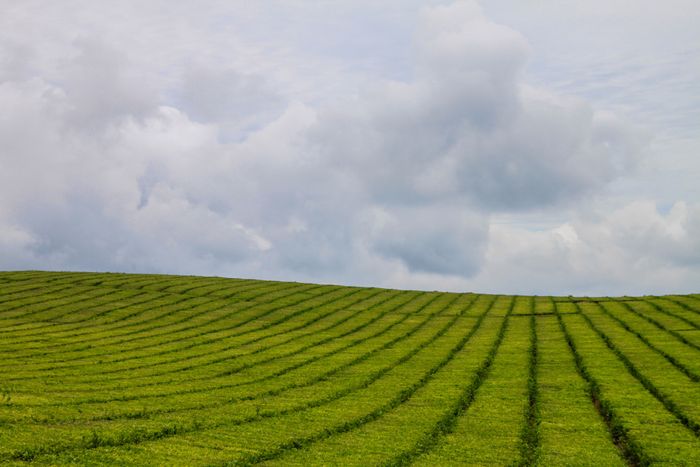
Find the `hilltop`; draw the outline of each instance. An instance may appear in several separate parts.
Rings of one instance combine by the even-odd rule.
[[[24,271],[0,273],[0,463],[95,464],[133,465],[324,464],[442,465],[451,464],[589,465],[700,464],[700,295],[625,297],[545,297],[409,291],[241,279],[154,275]]]

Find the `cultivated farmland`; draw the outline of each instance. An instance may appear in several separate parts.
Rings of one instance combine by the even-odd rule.
[[[432,465],[700,465],[700,295],[651,297],[593,298],[506,296],[407,291],[222,278],[24,271],[0,273],[0,464],[228,465],[249,464]]]

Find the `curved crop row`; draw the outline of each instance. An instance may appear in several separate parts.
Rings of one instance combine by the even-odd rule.
[[[700,464],[700,300],[699,296],[592,297],[511,296],[410,291],[209,277],[27,271],[0,273],[0,463],[107,465],[409,465],[696,465]]]

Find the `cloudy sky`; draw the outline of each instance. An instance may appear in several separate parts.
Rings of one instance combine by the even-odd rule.
[[[213,275],[426,289],[549,294],[632,294],[700,291],[700,3],[693,0],[491,1],[294,1],[0,1],[0,269],[88,270]]]

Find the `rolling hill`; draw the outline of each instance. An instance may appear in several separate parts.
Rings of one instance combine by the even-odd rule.
[[[221,465],[279,464],[286,465],[465,465],[642,465],[651,464],[700,465],[700,295],[625,297],[560,297],[441,293],[237,279],[179,276],[24,271],[0,273],[0,464]]]

